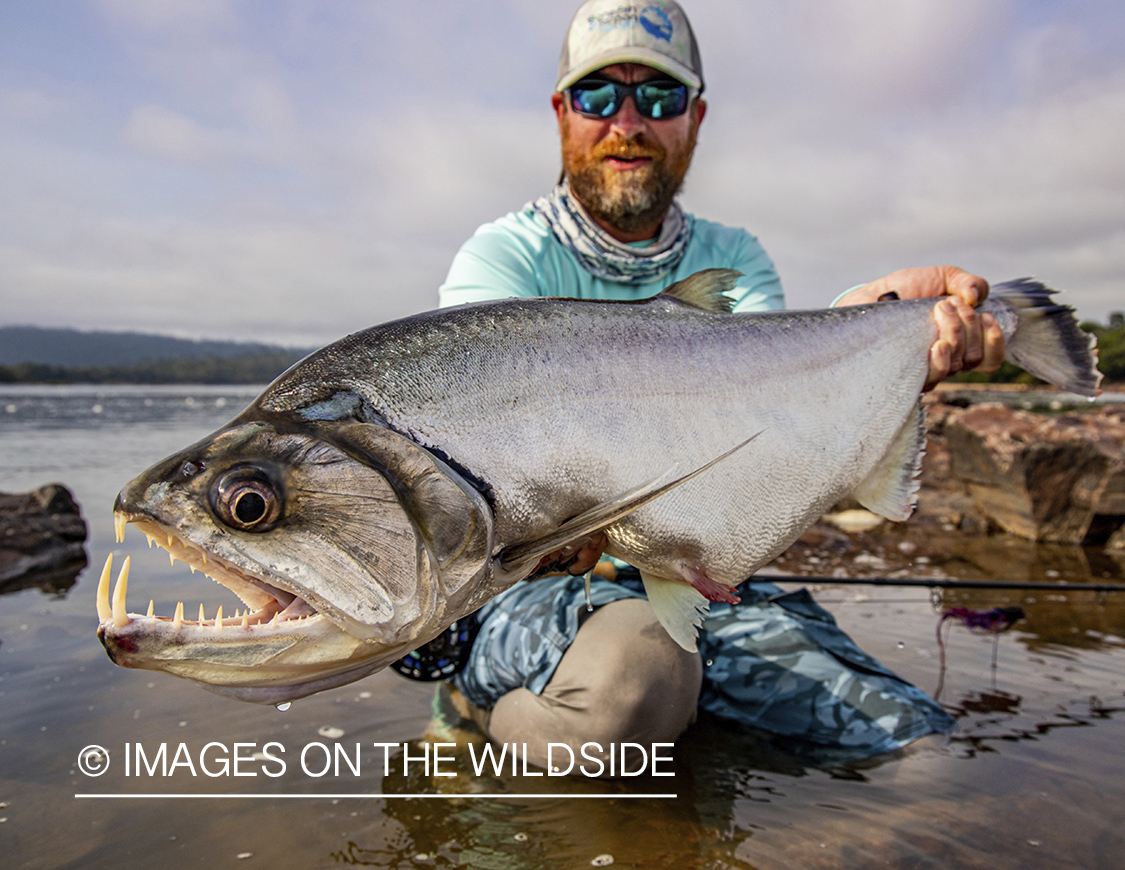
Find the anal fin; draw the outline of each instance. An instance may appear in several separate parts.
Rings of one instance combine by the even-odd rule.
[[[686,582],[658,577],[642,571],[641,576],[648,599],[656,616],[675,642],[688,652],[697,652],[697,632],[710,605],[706,597]]]
[[[915,403],[908,417],[884,456],[870,473],[853,492],[853,497],[869,510],[889,519],[899,521],[906,520],[913,513],[920,485],[921,465],[925,442],[920,403]]]

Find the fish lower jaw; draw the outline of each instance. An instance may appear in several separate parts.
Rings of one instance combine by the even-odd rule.
[[[197,619],[187,619],[183,602],[178,603],[173,616],[155,615],[152,600],[145,615],[127,611],[125,601],[129,578],[130,559],[126,556],[111,596],[110,585],[113,553],[108,556],[98,584],[97,607],[100,635],[105,632],[118,633],[134,623],[133,632],[148,630],[154,633],[184,633],[183,641],[191,641],[196,633],[206,631],[211,637],[226,632],[307,633],[315,624],[323,622],[328,629],[333,624],[304,599],[245,572],[147,519],[131,519],[122,513],[115,513],[115,527],[118,543],[123,540],[124,525],[131,521],[146,534],[150,548],[154,542],[169,553],[171,564],[181,560],[194,572],[199,569],[212,580],[229,589],[247,605],[247,609],[224,618],[222,605],[218,606],[213,619],[206,618],[204,604],[199,605]]]

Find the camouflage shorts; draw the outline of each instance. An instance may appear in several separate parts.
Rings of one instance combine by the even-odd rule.
[[[853,756],[871,756],[895,750],[926,734],[951,732],[954,721],[938,703],[863,652],[836,625],[835,621],[804,589],[787,594],[771,583],[745,583],[738,589],[743,601],[736,605],[713,603],[700,632],[699,647],[704,665],[699,707],[723,718],[814,745],[840,749]],[[475,705],[489,709],[506,693],[521,686],[537,694],[543,691],[587,615],[583,578],[562,576],[517,584],[477,612],[481,627],[465,668],[455,678],[456,687]],[[590,590],[595,608],[628,597],[644,597],[638,582],[610,582],[595,577]]]

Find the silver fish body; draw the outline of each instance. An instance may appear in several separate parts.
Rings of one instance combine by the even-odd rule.
[[[330,345],[290,369],[225,429],[146,472],[122,491],[115,511],[197,563],[206,552],[224,581],[265,616],[299,599],[337,647],[355,645],[346,658],[299,675],[271,673],[266,652],[239,671],[239,652],[224,653],[235,669],[217,676],[194,660],[173,670],[156,653],[173,643],[166,621],[108,613],[98,632],[118,663],[175,671],[246,699],[275,702],[359,677],[393,660],[532,571],[546,552],[604,533],[607,553],[639,567],[655,610],[674,638],[689,649],[707,599],[732,600],[731,589],[784,549],[830,506],[849,493],[893,520],[911,513],[923,443],[918,403],[935,334],[931,300],[891,302],[821,311],[730,314],[718,295],[731,276],[704,272],[646,303],[603,303],[562,299],[518,299],[438,311],[375,327]],[[1091,341],[1041,285],[1026,281],[1000,287],[985,304],[1009,337],[1009,357],[1079,393],[1097,393]],[[270,629],[253,622],[246,631],[266,643]],[[312,640],[292,645],[303,652],[333,644]],[[232,636],[230,650],[251,650]]]

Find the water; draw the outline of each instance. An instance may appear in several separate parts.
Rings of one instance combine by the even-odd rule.
[[[0,597],[0,847],[6,867],[65,867],[327,866],[533,868],[611,866],[778,868],[954,867],[1119,868],[1125,844],[1125,609],[1121,595],[1032,590],[1028,593],[946,592],[940,607],[1021,605],[1028,617],[1000,639],[993,671],[993,642],[955,625],[948,632],[946,673],[938,673],[937,615],[927,590],[826,586],[815,593],[865,649],[926,690],[935,692],[960,721],[956,737],[863,769],[819,770],[765,739],[709,720],[699,722],[677,746],[672,776],[615,781],[474,771],[466,748],[446,748],[438,770],[422,740],[431,724],[432,688],[386,673],[294,703],[287,712],[220,698],[185,680],[112,666],[95,637],[94,588],[106,553],[132,557],[129,607],[170,613],[177,600],[232,611],[238,599],[162,554],[131,529],[124,545],[114,544],[110,506],[119,486],[148,465],[216,429],[257,394],[254,389],[206,387],[0,387],[0,491],[19,492],[57,480],[75,492],[90,529],[88,566],[68,590],[23,589]],[[1121,579],[1120,564],[1101,553],[1045,548],[998,537],[941,544],[958,558],[916,566],[933,575],[1044,580]],[[100,777],[83,774],[106,763],[94,746],[109,750],[108,768]],[[98,800],[78,794],[149,796]],[[676,798],[627,797],[672,792]],[[458,736],[431,732],[442,743]]]

